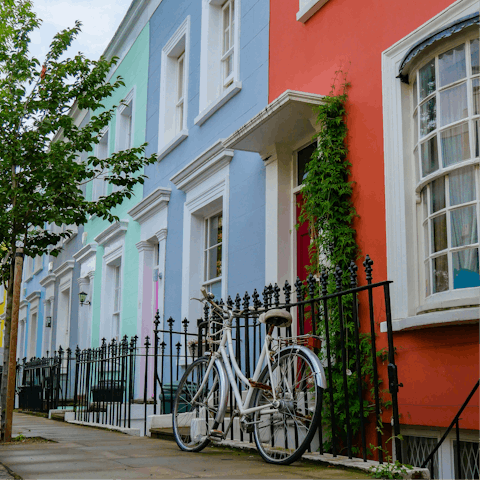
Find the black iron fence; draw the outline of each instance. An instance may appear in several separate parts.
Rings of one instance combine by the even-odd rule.
[[[312,341],[310,346],[320,357],[325,368],[328,386],[324,396],[323,416],[318,433],[311,446],[311,450],[368,458],[367,438],[375,437],[380,462],[383,462],[382,413],[393,420],[393,432],[396,437],[399,433],[397,394],[399,386],[395,361],[390,306],[390,281],[372,283],[372,262],[368,256],[365,261],[365,285],[357,286],[357,267],[353,263],[345,274],[337,267],[332,285],[332,277],[324,273],[318,278],[311,276],[304,283],[298,279],[293,287],[286,281],[281,289],[277,284],[266,286],[263,291],[226,299],[227,304],[245,312],[243,316],[234,320],[233,332],[236,361],[249,379],[261,353],[266,332],[264,324],[258,323],[258,310],[281,308],[289,310],[295,320],[293,325],[281,331],[282,336],[290,337],[311,332],[321,337],[321,345]],[[51,359],[40,359],[45,363],[20,365],[21,386],[42,385],[42,399],[53,398],[47,406],[43,400],[42,408],[72,407],[77,420],[128,428],[139,428],[146,433],[148,415],[167,414],[171,413],[178,383],[187,366],[206,351],[206,330],[210,313],[207,304],[202,318],[193,323],[185,319],[181,323],[169,318],[161,330],[158,312],[153,323],[153,335],[140,340],[137,336],[107,343],[104,338],[100,347],[84,350],[76,349],[75,353],[59,351]],[[387,331],[379,357],[375,324],[386,321]],[[230,428],[229,439],[253,442],[252,434],[245,433],[239,428]],[[237,408],[232,390],[226,417]],[[380,389],[382,375],[388,378],[388,391]],[[379,358],[388,363],[386,371],[379,369]],[[397,457],[401,462],[401,447],[396,438]],[[350,289],[343,288],[348,279]]]
[[[67,349],[65,353],[60,345],[58,352],[53,352],[53,356],[49,356],[47,351],[47,357],[37,358],[31,358],[28,362],[25,357],[20,363],[17,363],[16,390],[18,397],[18,405],[21,409],[44,412],[61,407],[65,407],[71,400],[72,388],[72,377],[71,373],[72,365],[71,350]]]

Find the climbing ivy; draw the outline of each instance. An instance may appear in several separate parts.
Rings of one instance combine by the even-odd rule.
[[[327,293],[334,293],[337,288],[334,272],[337,265],[342,270],[341,281],[343,290],[350,288],[350,273],[348,269],[351,263],[359,258],[359,253],[353,221],[358,216],[352,201],[353,183],[350,179],[350,170],[351,164],[348,159],[347,132],[347,113],[346,106],[350,84],[346,80],[344,72],[337,72],[330,93],[317,108],[317,122],[321,125],[320,132],[316,135],[317,147],[307,165],[302,190],[303,201],[297,227],[307,221],[311,242],[309,248],[310,263],[307,267],[307,272],[317,277],[324,271],[327,275]],[[337,301],[329,301],[329,327],[331,346],[332,380],[326,368],[327,381],[333,388],[334,411],[336,426],[336,435],[340,442],[341,448],[345,449],[347,444],[347,431],[345,401],[343,390],[343,372],[346,364],[348,374],[347,381],[349,396],[349,407],[351,428],[354,436],[359,433],[361,424],[356,370],[355,365],[355,334],[352,313],[353,295],[343,297],[344,331],[347,355],[344,362],[342,358],[342,347],[340,339],[340,319]],[[360,363],[364,389],[371,389],[371,385],[366,381],[372,376],[370,335],[360,333]],[[330,395],[326,393],[324,397],[323,424],[331,426]],[[363,399],[364,416],[367,417],[373,410],[371,403]],[[325,437],[324,447],[326,451],[331,450],[331,430]],[[320,321],[317,333],[325,339],[325,324]],[[326,366],[326,350],[322,349],[318,355]]]

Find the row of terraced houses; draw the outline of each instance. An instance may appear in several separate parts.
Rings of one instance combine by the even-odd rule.
[[[413,452],[425,451],[440,438],[478,379],[479,363],[480,84],[479,49],[479,12],[477,0],[364,0],[134,0],[103,55],[120,57],[111,77],[122,76],[126,85],[117,90],[106,107],[124,101],[96,148],[97,157],[148,142],[147,154],[156,153],[159,161],[144,170],[149,179],[136,187],[135,195],[114,210],[120,221],[110,224],[96,217],[75,228],[59,256],[25,259],[17,357],[40,357],[59,348],[96,347],[104,338],[151,335],[153,317],[158,308],[162,327],[167,317],[197,319],[202,306],[189,301],[204,286],[220,297],[263,288],[266,283],[305,278],[309,239],[305,229],[296,230],[299,198],[305,165],[315,147],[314,136],[320,129],[312,106],[321,104],[338,70],[346,71],[351,86],[348,104],[348,140],[356,211],[355,227],[361,252],[374,258],[375,278],[393,280],[391,301],[399,377],[403,385],[398,394],[402,435],[410,440]],[[459,439],[469,445],[478,470],[478,397],[462,413]],[[442,444],[436,469],[439,478],[453,478],[455,439],[452,435]],[[95,199],[113,188],[100,178],[85,186],[86,198]],[[91,112],[74,110],[72,114],[78,126],[87,121]],[[88,294],[80,306],[79,293]]]

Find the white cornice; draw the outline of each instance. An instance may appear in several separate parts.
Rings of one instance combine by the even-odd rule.
[[[96,242],[92,242],[81,248],[77,253],[73,254],[73,258],[79,263],[83,263],[89,260],[91,257],[96,255],[97,244]]]
[[[155,236],[156,236],[159,243],[164,240],[166,239],[168,230],[166,229],[168,228],[164,228],[156,232]]]
[[[47,288],[50,284],[54,283],[56,279],[56,275],[52,273],[51,273],[39,281],[39,283],[42,287]]]
[[[70,271],[74,269],[75,260],[68,260],[55,270],[54,270],[53,274],[58,277],[60,277],[64,275]]]
[[[39,299],[41,296],[41,292],[39,291],[35,291],[31,293],[24,299],[29,303],[32,303],[35,299]]]
[[[116,65],[119,65],[134,43],[143,29],[148,23],[152,15],[160,4],[162,0],[133,0],[127,12],[105,50],[103,54],[105,58],[110,59],[114,56],[120,57]],[[109,74],[109,79],[116,68],[115,66]]]
[[[118,237],[125,234],[128,227],[128,220],[123,220],[114,223],[108,227],[94,239],[97,244],[102,246],[112,241]]]
[[[138,203],[138,204],[128,211],[128,214],[132,217],[134,221],[141,223],[143,222],[163,209],[167,207],[171,193],[171,189],[159,187]]]
[[[263,110],[223,141],[225,148],[257,152],[264,156],[277,144],[293,144],[307,135],[313,135],[315,131],[314,127],[316,115],[312,107],[322,104],[324,96],[322,95],[290,90],[286,90]]]
[[[234,151],[230,149],[225,149],[222,139],[220,139],[186,166],[170,179],[178,189],[187,192],[228,164],[233,159]]]
[[[154,249],[154,245],[147,241],[141,241],[137,243],[136,242],[136,247],[139,252],[146,251],[153,251]]]

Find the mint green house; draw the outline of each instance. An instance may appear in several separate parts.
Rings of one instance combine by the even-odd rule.
[[[87,299],[79,308],[79,324],[83,325],[79,345],[98,347],[103,337],[109,342],[113,337],[117,340],[126,335],[131,336],[137,334],[137,300],[139,284],[138,274],[139,270],[137,244],[140,239],[140,225],[127,213],[143,198],[143,185],[137,185],[134,196],[113,210],[119,221],[113,224],[93,216],[84,227],[81,249],[72,256],[80,266],[79,291],[87,293]],[[117,105],[116,113],[94,150],[97,157],[105,157],[115,151],[136,147],[145,142],[146,108],[149,49],[149,30],[148,15],[132,11],[131,7],[103,55],[109,58],[115,56],[120,57],[116,67],[110,74],[110,80],[120,75],[126,85],[116,90],[114,94],[105,104],[106,109]],[[111,192],[114,187],[100,177],[87,184],[86,197],[93,200]]]

